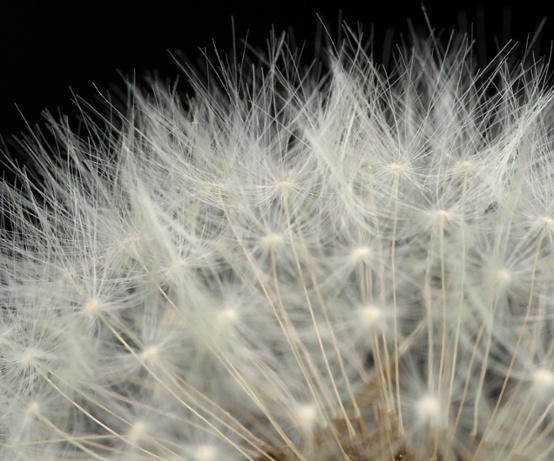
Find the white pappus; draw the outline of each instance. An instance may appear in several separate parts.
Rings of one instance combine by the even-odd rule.
[[[21,144],[39,171],[38,180],[16,166],[17,185],[1,182],[0,210],[7,225],[0,235],[0,460],[248,461],[554,461],[554,93],[548,88],[545,62],[513,64],[509,53],[501,54],[485,69],[477,69],[468,38],[453,39],[444,50],[433,37],[400,47],[397,59],[388,71],[376,62],[353,33],[343,45],[330,50],[325,73],[304,69],[284,36],[272,39],[267,56],[252,66],[214,64],[211,84],[192,76],[195,94],[185,100],[157,81],[146,92],[134,88],[126,111],[114,123],[85,116],[86,129],[77,136],[65,122],[48,121],[56,142],[29,135]]]

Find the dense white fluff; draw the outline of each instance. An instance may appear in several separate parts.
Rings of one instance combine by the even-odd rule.
[[[0,210],[9,225],[0,235],[0,460],[318,461],[345,460],[384,461],[553,461],[554,455],[554,108],[542,65],[508,65],[501,55],[485,72],[474,68],[471,48],[464,39],[443,52],[433,39],[402,48],[392,70],[381,69],[352,36],[349,46],[331,55],[325,76],[304,70],[282,39],[274,39],[269,58],[259,65],[215,68],[210,86],[193,77],[196,95],[185,103],[157,82],[145,93],[134,89],[128,108],[117,123],[99,126],[86,116],[86,134],[75,135],[61,123],[49,121],[56,140],[51,146],[31,135],[22,144],[39,169],[40,181],[29,179],[24,169],[17,169],[18,187],[1,182]]]

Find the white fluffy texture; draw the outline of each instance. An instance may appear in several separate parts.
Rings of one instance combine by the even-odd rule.
[[[325,77],[304,73],[282,41],[277,40],[266,63],[248,75],[220,68],[222,87],[205,89],[196,81],[197,95],[185,106],[160,84],[154,84],[149,98],[136,91],[124,123],[106,130],[88,120],[88,134],[79,137],[55,122],[56,146],[30,138],[24,143],[41,171],[43,185],[37,185],[20,169],[18,189],[2,183],[1,210],[12,226],[0,239],[0,460],[197,460],[527,461],[554,460],[554,152],[552,92],[545,89],[543,67],[508,66],[503,59],[481,74],[471,66],[471,50],[463,40],[444,54],[430,40],[405,49],[388,76],[354,41],[349,51],[336,54]]]

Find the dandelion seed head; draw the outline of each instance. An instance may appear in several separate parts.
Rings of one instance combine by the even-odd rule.
[[[316,404],[303,404],[299,405],[295,412],[295,418],[299,426],[306,432],[308,432],[313,429],[319,420],[320,416]]]
[[[460,170],[462,173],[467,174],[473,171],[474,171],[475,167],[474,163],[466,160],[465,161],[461,161],[459,164]]]
[[[36,364],[37,358],[39,358],[41,354],[40,353],[37,349],[31,347],[21,353],[21,357],[20,360],[21,364],[27,366],[31,366]]]
[[[436,214],[437,219],[442,222],[446,221],[451,215],[451,213],[447,210],[436,210],[435,214]]]
[[[404,173],[406,170],[405,166],[400,163],[394,162],[387,165],[387,168],[391,174],[396,175],[396,176]]]
[[[542,217],[542,222],[545,228],[549,229],[550,231],[554,226],[554,218],[553,218],[550,216],[546,216]]]
[[[275,233],[269,233],[260,240],[265,247],[273,249],[282,244],[284,239],[282,235]]]
[[[382,310],[378,307],[374,305],[368,305],[359,309],[359,316],[360,320],[367,330],[371,331],[379,329],[383,320],[383,314]]]
[[[539,368],[533,372],[532,377],[532,381],[534,385],[538,390],[543,391],[548,389],[552,389],[554,386],[554,374],[551,370],[544,368]]]
[[[95,298],[94,298],[92,299],[91,299],[84,305],[83,312],[87,315],[91,317],[95,317],[99,315],[101,313],[102,309],[102,303],[99,299]]]
[[[230,307],[226,307],[220,311],[218,315],[218,319],[221,325],[230,326],[234,324],[238,319],[239,315],[236,309]]]
[[[204,445],[199,447],[195,450],[194,455],[194,461],[215,461],[219,459],[218,451],[215,447]]]
[[[39,402],[35,401],[29,403],[25,409],[24,414],[26,418],[34,418],[40,415],[40,406]]]
[[[362,247],[358,247],[352,252],[352,256],[355,261],[363,261],[370,257],[371,255],[371,249],[367,246],[360,246]]]
[[[430,426],[437,426],[441,423],[442,412],[441,405],[438,399],[434,396],[426,395],[417,401],[416,405],[416,409],[417,415],[419,420]]]
[[[137,442],[146,439],[148,436],[148,426],[145,422],[141,421],[137,421],[130,427],[128,436],[132,441]]]
[[[511,271],[507,268],[501,268],[496,271],[495,276],[495,280],[498,285],[502,287],[509,285],[512,280],[513,277]]]
[[[147,362],[150,361],[157,359],[159,355],[159,348],[156,346],[149,346],[142,351],[141,355],[141,359]]]
[[[341,459],[430,461],[551,460],[554,452],[553,373],[554,290],[553,139],[554,92],[547,87],[546,67],[538,61],[515,66],[508,51],[477,72],[471,42],[464,36],[442,49],[434,35],[400,47],[391,72],[382,69],[354,31],[347,30],[348,39],[330,48],[325,63],[304,67],[286,38],[273,38],[269,55],[250,65],[221,59],[208,64],[208,84],[188,70],[194,92],[186,101],[155,78],[149,90],[130,85],[131,99],[126,110],[114,109],[105,126],[97,126],[95,116],[85,117],[83,135],[71,131],[69,123],[48,119],[55,143],[34,135],[22,143],[40,172],[41,188],[24,168],[14,167],[18,185],[0,179],[0,214],[10,220],[14,231],[0,233],[0,459],[35,460],[301,461]]]
[[[293,187],[293,183],[289,181],[280,181],[275,184],[275,188],[281,195],[285,196],[289,194]]]

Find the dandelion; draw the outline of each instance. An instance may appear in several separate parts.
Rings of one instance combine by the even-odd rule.
[[[269,57],[253,67],[215,64],[210,85],[188,71],[196,94],[185,101],[156,81],[146,93],[133,87],[127,112],[98,123],[85,113],[86,133],[77,135],[63,122],[48,119],[55,143],[31,134],[20,143],[37,166],[38,176],[14,166],[18,185],[1,182],[0,210],[8,225],[0,237],[0,460],[254,461],[550,461],[554,459],[554,181],[553,93],[546,84],[546,64],[514,64],[502,53],[485,70],[474,67],[468,38],[461,38],[442,50],[434,37],[401,47],[392,70],[385,70],[368,55],[361,39],[352,33],[346,42],[330,50],[326,75],[303,69],[284,36],[272,39]]]

